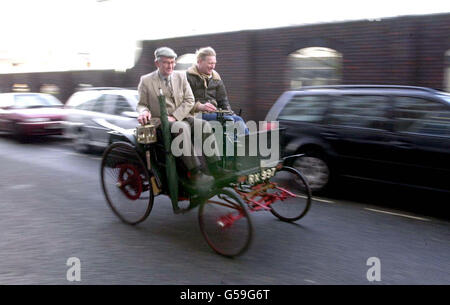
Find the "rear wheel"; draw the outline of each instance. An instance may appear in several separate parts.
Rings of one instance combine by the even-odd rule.
[[[229,188],[222,188],[216,195],[216,196],[205,201],[199,208],[199,222],[201,231],[205,239],[211,248],[216,252],[224,256],[231,257],[237,256],[243,253],[248,249],[252,236],[252,225],[247,211],[240,196],[236,192]]]
[[[115,214],[125,223],[135,225],[145,220],[151,212],[154,196],[149,181],[148,172],[141,158],[132,145],[122,142],[118,142],[109,146],[106,150],[103,155],[101,166],[101,176],[102,188],[107,202]]]
[[[272,214],[281,220],[291,222],[299,219],[306,215],[311,205],[311,191],[306,180],[299,171],[293,168],[284,166],[284,167],[277,171],[274,177],[270,178],[269,184],[271,187],[267,189],[267,193],[274,197],[274,202],[270,205]]]

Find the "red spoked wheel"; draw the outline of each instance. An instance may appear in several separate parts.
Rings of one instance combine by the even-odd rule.
[[[248,248],[252,238],[252,225],[248,213],[242,200],[236,192],[229,188],[223,188],[213,197],[203,203],[199,209],[199,223],[201,231],[208,245],[217,253],[228,257],[233,257],[243,254]]]
[[[133,200],[137,200],[140,196],[142,192],[142,180],[141,175],[135,166],[131,164],[120,164],[116,166],[120,171],[118,176],[118,180],[117,185],[122,191],[128,199]]]
[[[149,174],[141,158],[133,145],[123,142],[117,142],[110,145],[104,152],[101,165],[101,178],[102,188],[107,202],[116,216],[124,222],[133,225],[141,222],[147,218],[151,211],[153,204],[154,195],[150,186]]]

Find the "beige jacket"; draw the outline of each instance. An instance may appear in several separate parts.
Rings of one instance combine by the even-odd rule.
[[[191,111],[195,104],[195,100],[191,89],[186,77],[186,72],[174,71],[171,76],[172,80],[173,96],[165,86],[160,78],[157,70],[149,74],[142,76],[138,85],[139,99],[137,107],[137,111],[139,114],[146,110],[148,110],[151,114],[152,118],[160,118],[160,110],[158,97],[159,93],[159,88],[163,89],[163,93],[166,97],[166,105],[168,114],[174,117],[179,121],[181,121],[188,117],[192,117]]]

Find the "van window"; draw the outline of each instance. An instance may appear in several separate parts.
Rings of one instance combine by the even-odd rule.
[[[328,102],[328,96],[294,96],[286,105],[279,115],[278,119],[285,120],[299,121],[315,123],[321,122],[325,113]]]
[[[412,97],[399,97],[395,98],[396,106],[394,113],[396,120],[395,129],[400,132],[406,132],[445,136],[450,136],[450,111],[449,107],[443,104],[425,99]]]
[[[378,129],[387,129],[388,125],[387,124],[389,120],[386,116],[387,111],[389,108],[389,99],[384,96],[349,95],[345,95],[336,99],[332,102],[328,119],[329,124],[356,127]]]

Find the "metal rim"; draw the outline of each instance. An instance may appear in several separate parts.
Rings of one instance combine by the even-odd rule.
[[[109,146],[103,155],[101,167],[101,175],[102,189],[108,204],[113,211],[123,222],[134,225],[143,221],[147,218],[152,209],[154,196],[149,181],[148,171],[146,169],[142,160],[133,146],[127,143],[118,142]]]
[[[311,191],[305,179],[300,172],[293,168],[289,167],[283,167],[270,179],[269,183],[273,186],[267,190],[267,193],[276,196],[277,200],[270,205],[272,213],[281,220],[290,222],[298,220],[305,216],[309,210],[311,205]]]
[[[241,199],[232,189],[224,188],[219,191],[216,195],[203,203],[199,209],[199,223],[201,231],[208,245],[218,254],[228,257],[234,257],[240,255],[246,251],[250,244],[252,236],[252,225],[247,211]]]

